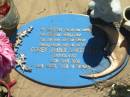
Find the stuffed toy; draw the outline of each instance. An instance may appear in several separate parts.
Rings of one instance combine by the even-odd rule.
[[[91,9],[92,10],[90,14],[91,17],[95,18],[99,18],[105,21],[106,22],[110,23],[113,22],[118,22],[122,20],[122,12],[121,7],[120,0],[91,0],[89,4],[89,9]]]

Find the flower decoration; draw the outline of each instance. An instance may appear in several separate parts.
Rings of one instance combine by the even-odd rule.
[[[16,57],[16,63],[17,63],[16,67],[20,67],[23,72],[25,71],[28,72],[32,72],[32,69],[29,68],[26,63],[26,56],[23,54],[18,54],[17,52],[19,48],[22,44],[23,40],[23,38],[29,34],[29,32],[30,34],[33,29],[33,27],[29,27],[28,29],[18,33],[16,39],[16,41],[14,45],[14,50],[16,54],[17,59]]]
[[[5,77],[10,73],[12,68],[15,66],[16,60],[15,53],[12,47],[12,45],[9,41],[8,37],[6,37],[6,35],[1,29],[0,31],[0,79],[1,79]]]

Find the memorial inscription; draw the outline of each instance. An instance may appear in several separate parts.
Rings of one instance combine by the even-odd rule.
[[[70,68],[74,68],[83,69],[90,68],[90,66],[86,64],[82,64],[78,58],[77,52],[78,53],[82,53],[83,55],[85,44],[86,46],[86,40],[83,36],[82,34],[83,33],[86,33],[91,32],[91,28],[83,28],[85,29],[77,28],[70,28],[52,27],[41,27],[39,34],[39,42],[37,47],[31,47],[30,50],[31,53],[43,53],[50,52],[52,53],[51,57],[49,61],[52,64],[39,64],[35,67],[42,68],[60,68],[56,65],[58,64],[62,64],[63,65],[59,67],[62,68],[66,68],[64,69]],[[80,32],[82,31],[82,33]]]

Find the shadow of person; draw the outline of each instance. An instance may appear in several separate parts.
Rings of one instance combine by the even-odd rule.
[[[85,47],[83,55],[83,60],[84,58],[85,63],[92,67],[95,67],[100,64],[101,61],[105,54],[104,49],[106,47],[107,43],[107,38],[104,32],[105,31],[103,31],[99,28],[93,25],[92,28],[92,33],[94,37],[90,39],[89,40]]]

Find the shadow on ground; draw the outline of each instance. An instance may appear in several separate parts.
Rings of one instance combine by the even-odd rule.
[[[100,64],[101,61],[104,56],[105,52],[104,54],[104,49],[107,43],[107,38],[104,32],[100,29],[94,26],[92,28],[92,33],[94,37],[90,39],[89,39],[88,43],[87,43],[83,54],[83,58],[86,64],[90,65],[91,67],[95,67]]]

